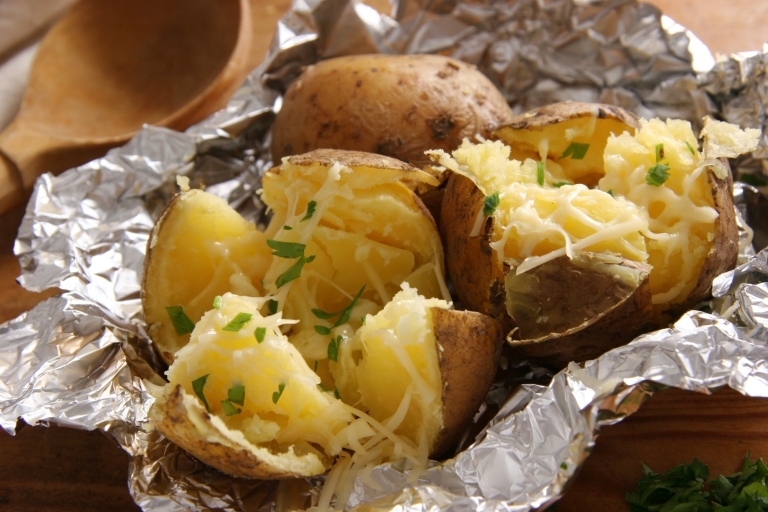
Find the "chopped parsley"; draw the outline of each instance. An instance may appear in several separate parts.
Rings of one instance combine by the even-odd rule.
[[[181,336],[190,333],[194,330],[195,324],[185,313],[182,306],[170,306],[165,308],[171,320],[177,335]]]
[[[693,147],[686,141],[685,142],[685,143],[688,149],[691,153],[693,155],[695,155],[695,151]]]
[[[567,470],[568,468],[568,466],[566,462],[562,462],[560,465],[560,468],[564,470]]]
[[[224,331],[235,332],[239,331],[242,327],[250,321],[253,315],[249,313],[240,312],[229,322],[221,329]]]
[[[273,392],[272,398],[273,404],[277,404],[279,399],[281,396],[284,390],[286,385],[284,383],[280,383],[278,387],[278,391]]]
[[[484,201],[483,210],[483,216],[488,217],[493,214],[498,207],[500,203],[500,199],[499,192],[497,191],[485,197]]]
[[[335,398],[340,399],[340,394],[337,387],[336,388],[335,386],[333,390],[331,390],[326,386],[321,383],[317,385],[319,389],[324,392],[328,392],[328,393],[332,392]]]
[[[664,160],[664,151],[663,144],[656,144],[655,149],[656,163],[659,163],[663,158]]]
[[[319,361],[320,360],[315,360],[314,362],[313,371],[316,373],[318,369]]]
[[[330,328],[325,326],[317,325],[315,327],[315,331],[322,335],[327,335],[331,333],[332,329],[348,322],[353,308],[365,289],[365,285],[364,284],[352,300],[345,308],[338,312],[333,313],[329,313],[317,308],[313,308],[311,311],[316,317],[324,320],[328,320],[334,317],[338,316],[337,320]]]
[[[658,163],[651,167],[648,171],[645,179],[647,184],[654,186],[660,186],[666,182],[670,175],[668,171],[671,168],[667,165],[662,163]]]
[[[267,239],[268,246],[273,249],[273,255],[279,257],[289,259],[297,258],[297,261],[287,270],[277,278],[275,284],[279,288],[291,281],[297,279],[300,275],[304,265],[314,260],[314,255],[307,258],[304,254],[305,244]]]
[[[709,480],[709,467],[696,459],[689,464],[681,464],[662,474],[656,473],[643,464],[643,476],[638,482],[634,492],[625,494],[625,500],[630,506],[631,512],[674,511],[706,512],[710,511],[725,512],[755,512],[768,510],[768,468],[761,458],[754,462],[750,462],[748,453],[743,462],[741,471],[727,476],[720,475],[715,479]]]
[[[757,187],[763,187],[768,185],[768,181],[760,176],[756,174],[742,172],[739,176],[739,181]]]
[[[575,160],[582,160],[585,156],[591,144],[585,143],[580,143],[572,142],[566,149],[559,159],[570,157]]]
[[[268,314],[272,315],[276,314],[278,309],[278,301],[277,301],[273,299],[269,299],[267,303]]]
[[[574,184],[568,181],[559,181],[554,183],[553,182],[553,186],[557,188],[558,188],[565,186],[572,185]]]
[[[311,262],[315,259],[314,254],[308,258],[302,255],[293,265],[276,279],[275,283],[278,288],[298,278],[300,275],[304,265]]]
[[[283,228],[284,230],[289,231],[293,229],[290,225],[284,225]]]
[[[268,246],[273,249],[273,255],[278,257],[290,259],[304,257],[305,244],[291,242],[287,242],[269,239],[267,241]]]
[[[259,327],[254,331],[254,335],[258,343],[262,343],[264,341],[266,333],[266,328],[264,327]]]
[[[232,387],[228,389],[228,401],[238,405],[243,406],[245,397],[245,389],[244,385],[238,385]]]
[[[213,308],[216,309],[220,309],[222,300],[222,296],[218,295],[214,298],[213,303]]]
[[[205,407],[207,412],[211,413],[211,410],[204,394],[204,387],[208,378],[209,374],[206,374],[192,381],[192,387],[195,394],[203,403]]]
[[[300,221],[301,222],[311,219],[314,214],[317,205],[316,201],[312,200],[308,203],[307,207],[307,211],[305,215]]]
[[[609,190],[605,192],[610,195],[612,197],[614,197],[614,193],[612,189],[609,189]]]
[[[338,363],[338,358],[339,350],[342,338],[342,336],[340,335],[335,338],[332,338],[328,346],[327,353],[328,359]]]
[[[236,407],[228,400],[223,400],[220,402],[224,412],[226,416],[230,416],[241,413],[243,409]]]
[[[537,164],[537,181],[540,186],[544,186],[545,169],[545,165],[543,161],[538,161]]]

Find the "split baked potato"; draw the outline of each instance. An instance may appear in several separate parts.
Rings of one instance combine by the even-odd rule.
[[[708,296],[713,277],[734,266],[739,246],[731,193],[732,181],[725,162],[717,159],[726,152],[741,153],[756,144],[755,132],[731,131],[731,125],[709,121],[702,153],[688,121],[639,120],[615,107],[567,102],[526,113],[495,133],[498,140],[475,144],[466,142],[451,155],[441,151],[430,152],[434,161],[451,171],[442,206],[441,228],[446,254],[447,272],[461,301],[468,308],[490,314],[504,322],[510,344],[524,356],[555,368],[594,357],[635,337],[639,333],[669,323],[682,311],[690,309]],[[722,140],[717,151],[706,149],[710,136]],[[718,135],[726,129],[731,137]]]
[[[316,475],[329,471],[358,472],[369,463],[408,458],[418,465],[450,448],[479,408],[495,374],[504,337],[500,322],[484,314],[453,310],[444,277],[442,244],[434,221],[413,191],[419,184],[435,182],[433,176],[389,157],[359,152],[321,150],[288,158],[264,176],[262,198],[271,210],[271,219],[263,233],[212,194],[196,190],[183,191],[171,202],[152,233],[145,268],[143,303],[151,337],[169,366],[167,386],[149,387],[156,400],[150,412],[153,427],[203,461],[231,475],[255,478],[279,478]],[[347,477],[331,490],[342,501],[352,482]]]

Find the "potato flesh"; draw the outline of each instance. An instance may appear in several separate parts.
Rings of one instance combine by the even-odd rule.
[[[172,354],[188,341],[189,335],[177,335],[165,309],[168,306],[181,306],[193,322],[197,322],[211,306],[213,298],[228,291],[243,295],[255,296],[259,294],[260,280],[271,263],[272,257],[266,243],[266,237],[218,197],[197,190],[180,194],[168,215],[162,219],[153,233],[150,260],[145,276],[143,303],[146,321],[150,326],[150,336],[161,346],[162,350]]]
[[[307,365],[299,353],[280,332],[280,327],[285,324],[280,315],[262,317],[259,312],[264,299],[249,298],[226,294],[222,297],[220,309],[208,311],[197,324],[188,344],[176,353],[174,362],[167,371],[170,389],[179,383],[188,395],[195,395],[193,381],[208,374],[203,391],[212,414],[221,419],[228,428],[242,432],[247,440],[255,445],[268,446],[275,452],[286,452],[290,448],[299,453],[316,453],[319,445],[328,455],[336,455],[342,447],[336,436],[354,419],[344,406],[330,394],[319,389],[320,379]],[[244,386],[245,394],[244,405],[233,404],[241,413],[227,416],[221,402],[228,399],[229,388]],[[252,318],[236,331],[228,331],[223,328],[240,313],[252,314]],[[265,329],[263,342],[258,341],[254,332],[260,327]]]
[[[419,295],[416,290],[406,285],[378,314],[367,316],[365,323],[353,336],[342,344],[338,363],[331,363],[331,371],[336,381],[340,395],[345,402],[354,404],[380,421],[391,421],[398,424],[389,424],[395,433],[411,440],[417,446],[433,447],[443,424],[442,380],[438,358],[438,349],[429,312],[430,308],[449,308],[449,304],[441,299],[428,299]]]
[[[301,320],[290,332],[306,359],[327,365],[327,348],[336,331],[329,335],[316,333],[315,326],[332,327],[337,319],[323,320],[311,315],[311,308],[333,313],[342,311],[362,289],[362,294],[347,322],[352,330],[359,328],[362,314],[381,309],[397,293],[402,282],[408,282],[429,296],[448,296],[443,280],[442,248],[434,222],[416,201],[411,190],[398,181],[404,175],[383,169],[361,168],[351,169],[341,165],[295,165],[285,161],[279,171],[265,175],[263,198],[274,213],[266,234],[271,239],[306,244],[305,255],[314,259],[304,267],[299,278],[282,288],[275,287],[276,279],[294,262],[276,257],[264,280],[266,290],[275,296],[286,314]],[[305,221],[310,200],[315,202],[315,214]]]
[[[706,166],[699,165],[702,159],[690,123],[679,120],[662,121],[654,119],[641,121],[641,128],[634,137],[625,134],[609,139],[605,154],[605,175],[600,181],[599,187],[625,197],[642,208],[647,215],[649,224],[648,242],[649,262],[653,267],[650,279],[655,309],[662,309],[672,304],[684,302],[696,282],[704,261],[711,250],[718,213],[713,207],[713,199]],[[663,162],[669,166],[669,177],[660,187],[646,183],[647,170],[657,164],[656,147],[663,144]]]
[[[521,161],[532,159],[536,161],[546,161],[546,166],[553,174],[556,179],[593,186],[603,175],[603,155],[606,140],[614,133],[624,133],[628,127],[623,121],[607,118],[598,120],[598,116],[594,115],[570,119],[538,129],[518,130],[499,130],[499,134],[512,148],[512,158]],[[589,147],[583,159],[562,158],[571,143],[589,144]]]

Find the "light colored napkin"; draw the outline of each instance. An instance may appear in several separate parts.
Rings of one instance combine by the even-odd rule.
[[[74,4],[76,0],[0,0],[0,130],[6,127],[18,110],[29,73],[29,69],[36,53],[39,41],[52,23]]]

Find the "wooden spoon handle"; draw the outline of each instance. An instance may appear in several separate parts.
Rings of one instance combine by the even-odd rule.
[[[17,168],[10,159],[0,152],[0,215],[5,213],[22,202],[28,197],[29,191],[25,191],[22,182],[21,176]]]

